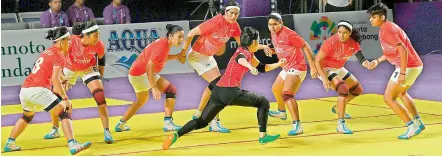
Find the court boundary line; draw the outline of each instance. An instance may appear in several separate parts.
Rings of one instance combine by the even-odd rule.
[[[391,110],[391,108],[387,107],[377,106],[367,105],[363,105],[355,103],[348,102],[347,104],[355,106],[360,106],[369,107],[378,108],[387,109]],[[430,113],[423,112],[419,112],[419,114],[424,114],[436,116],[442,116],[442,115],[438,114]],[[337,102],[335,101],[327,100],[320,98],[315,98],[314,100],[322,101],[327,102]]]
[[[128,138],[117,140],[118,142],[121,141],[140,140],[159,137],[166,136],[168,135],[153,135],[155,136],[151,136],[143,138]],[[43,149],[57,148],[61,147],[65,147],[65,145],[60,145],[56,146],[40,147],[35,148],[23,149],[22,148],[21,152],[26,151],[36,150]],[[359,117],[354,117],[351,119],[363,119],[380,117],[396,115],[394,114],[386,114],[382,115],[369,116]],[[323,119],[325,120],[310,121],[302,122],[305,123],[309,124],[312,123],[319,123],[324,122],[335,121],[338,119]],[[248,127],[242,127],[229,129],[232,130],[241,130],[245,129],[258,128],[254,126],[253,127],[252,126]],[[206,130],[205,131],[193,132],[190,134],[197,134],[206,133],[210,133],[210,131]],[[289,124],[268,124],[268,126],[280,126],[287,125]],[[94,143],[101,143],[102,141],[98,142],[91,142]],[[277,119],[276,117],[275,119]],[[42,140],[44,140],[43,138]],[[2,153],[4,153],[3,151]]]
[[[120,153],[110,154],[96,155],[99,156],[110,156],[123,155],[139,153],[144,153],[162,151],[177,150],[191,148],[208,146],[212,146],[229,144],[244,143],[251,142],[255,142],[258,140],[244,140],[240,141],[225,142],[217,143],[206,144],[194,145],[186,146],[171,148],[168,150],[158,149],[139,151],[130,152]],[[315,137],[320,136],[337,135],[341,133],[333,132],[335,133],[329,133],[315,134],[302,136],[290,136],[279,138],[282,139],[293,139],[298,138]],[[371,129],[370,129],[355,131],[353,132],[369,132],[383,130],[389,130],[393,129],[402,128],[403,127],[391,127],[387,128]],[[426,124],[427,126],[432,125],[438,125],[442,124],[442,122],[438,122],[440,123],[434,123]]]

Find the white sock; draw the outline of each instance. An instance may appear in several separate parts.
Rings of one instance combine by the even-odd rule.
[[[194,113],[194,117],[195,116],[199,118],[201,116],[202,112],[198,110]]]

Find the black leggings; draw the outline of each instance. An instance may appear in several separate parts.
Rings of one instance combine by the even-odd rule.
[[[269,101],[263,96],[258,95],[255,93],[244,90],[240,90],[243,92],[240,95],[231,101],[231,105],[249,107],[254,107],[258,108],[257,115],[258,122],[259,126],[259,132],[266,132],[267,122],[268,121]],[[204,109],[200,117],[197,119],[192,120],[187,123],[178,131],[178,136],[182,136],[194,130],[197,130],[206,127],[210,121],[214,119],[216,115],[229,104],[222,103],[220,100],[216,100],[216,96],[210,99],[207,105]],[[222,94],[228,94],[227,92]],[[219,96],[222,97],[224,96]]]

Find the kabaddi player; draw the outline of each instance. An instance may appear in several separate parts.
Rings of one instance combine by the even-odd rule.
[[[288,63],[283,66],[272,87],[272,91],[278,103],[278,111],[269,111],[269,116],[279,118],[283,120],[287,120],[287,115],[285,109],[285,105],[287,106],[291,114],[293,122],[293,127],[288,133],[288,135],[292,136],[304,133],[300,122],[298,109],[298,105],[294,97],[306,76],[307,70],[307,66],[305,61],[303,51],[305,54],[310,67],[310,73],[312,78],[317,78],[317,74],[311,49],[308,43],[306,43],[304,39],[294,31],[287,27],[283,26],[283,23],[281,15],[277,13],[271,13],[268,17],[268,26],[271,33],[272,41],[275,49],[270,49],[270,54],[268,50],[266,55],[270,56],[276,53],[279,59],[286,59]]]
[[[247,107],[258,107],[257,114],[260,135],[259,136],[259,143],[263,144],[277,140],[281,135],[270,135],[266,133],[269,106],[269,102],[265,97],[249,91],[240,89],[241,81],[244,75],[249,71],[254,75],[258,75],[258,71],[263,72],[272,70],[281,66],[285,62],[284,58],[277,63],[265,65],[259,62],[253,54],[258,50],[259,42],[259,33],[257,30],[247,26],[242,34],[240,46],[230,60],[225,72],[213,89],[209,102],[198,119],[193,119],[183,126],[178,132],[171,135],[163,142],[163,149],[168,149],[172,144],[176,142],[178,138],[192,131],[206,127],[211,120],[222,110],[228,105],[242,106]]]
[[[391,76],[384,93],[384,102],[398,115],[401,120],[405,122],[407,127],[408,127],[407,132],[397,137],[400,139],[408,139],[418,134],[425,129],[425,127],[417,110],[414,102],[410,95],[407,92],[421,73],[423,68],[423,63],[415,50],[406,34],[399,26],[392,22],[387,20],[387,13],[388,7],[384,4],[378,3],[368,9],[367,12],[369,14],[371,25],[375,27],[380,27],[379,33],[379,37],[383,53],[381,57],[372,61],[374,68],[382,62],[387,60],[394,65],[396,69]],[[397,101],[398,96],[404,103],[405,107]],[[412,118],[408,115],[407,110],[413,116]]]
[[[95,21],[87,21],[89,22],[75,24],[73,27],[73,32],[77,32],[81,31],[81,34],[77,36],[73,35],[71,38],[71,44],[68,51],[66,67],[63,70],[64,75],[68,78],[69,88],[75,85],[78,77],[82,78],[84,84],[88,87],[94,98],[97,104],[104,131],[104,141],[109,144],[114,142],[109,130],[109,125],[107,105],[105,100],[103,84],[101,80],[101,76],[96,65],[98,60],[95,57],[97,54],[100,59],[104,57],[104,44],[99,39],[99,27]],[[54,125],[50,133],[46,134],[44,139],[51,139],[60,137],[56,124],[58,124],[58,118],[52,113],[52,120]],[[104,66],[102,63],[100,66]]]
[[[170,50],[172,46],[180,46],[184,39],[184,31],[182,27],[175,25],[167,24],[166,28],[167,32],[166,36],[156,40],[147,46],[134,62],[130,69],[128,78],[136,94],[137,99],[127,110],[122,118],[115,127],[116,132],[128,131],[131,129],[125,123],[148,101],[150,88],[155,101],[161,99],[161,94],[165,93],[166,99],[164,106],[165,110],[164,124],[163,131],[178,131],[182,126],[178,126],[173,123],[172,115],[176,99],[176,94],[177,90],[176,87],[163,77],[158,74],[163,68],[167,61],[172,60],[178,60],[182,63],[184,63],[186,56],[181,54],[169,55]]]
[[[344,66],[345,62],[351,57],[355,55],[362,66],[370,69],[372,64],[367,60],[365,58],[360,47],[361,39],[358,32],[348,20],[341,20],[338,24],[338,32],[325,40],[318,53],[315,58],[315,64],[321,79],[326,90],[331,89],[335,90],[339,94],[337,102],[338,116],[338,124],[336,129],[339,133],[348,134],[354,133],[347,126],[344,119],[345,108],[347,103],[362,93],[363,89],[354,75],[349,72]]]
[[[34,65],[32,71],[25,80],[19,95],[22,107],[24,112],[22,117],[17,121],[8,139],[4,148],[5,152],[19,151],[22,148],[15,144],[15,140],[25,129],[34,117],[37,105],[43,107],[45,111],[49,112],[50,111],[56,113],[61,120],[62,124],[62,128],[65,136],[68,141],[68,146],[72,155],[76,154],[81,151],[87,149],[91,146],[92,142],[79,143],[74,139],[73,130],[71,122],[71,117],[72,105],[67,95],[65,90],[62,86],[62,70],[66,62],[65,54],[66,55],[69,47],[70,33],[66,27],[56,27],[47,31],[45,38],[53,41],[53,45],[49,48],[42,52]],[[54,86],[53,92],[50,90],[52,85]]]

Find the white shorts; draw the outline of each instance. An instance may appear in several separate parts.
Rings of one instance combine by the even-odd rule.
[[[305,71],[301,71],[294,69],[290,69],[287,71],[286,72],[283,68],[279,74],[280,78],[281,77],[284,81],[287,75],[298,75],[300,78],[302,82],[305,79],[306,75],[307,72]]]
[[[421,73],[423,68],[423,66],[419,66],[421,67],[410,68],[406,68],[405,83],[406,84],[400,85],[404,87],[413,85],[416,80]],[[400,75],[400,68],[396,68],[392,75],[391,74],[390,80],[396,83],[398,83],[398,79]]]
[[[133,76],[129,74],[128,78],[129,80],[129,81],[133,87],[134,91],[137,93],[150,90],[151,89],[151,85],[150,84],[146,73],[143,74],[139,76]],[[154,74],[155,83],[162,77],[158,74]]]
[[[210,70],[214,68],[217,68],[217,63],[213,56],[207,56],[191,50],[191,51],[188,56],[189,56],[188,61],[192,68],[200,75],[201,75]]]
[[[39,87],[31,87],[27,88],[21,88],[21,90],[19,96],[21,103],[22,107],[25,111],[34,112],[37,110],[37,106],[43,107],[44,110],[47,111],[51,110],[54,107],[61,101],[57,96],[48,89],[47,88]]]
[[[324,70],[327,76],[328,77],[333,74],[335,74],[341,78],[341,79],[346,80],[346,77],[349,77],[351,74],[348,70],[343,67],[339,69],[331,68],[324,68]],[[323,78],[319,76],[318,78],[319,78],[322,82]]]
[[[83,81],[84,84],[87,85],[86,83],[93,80],[100,79],[101,77],[100,73],[98,72],[98,68],[94,66],[95,67],[90,67],[90,68],[83,71],[72,71],[66,68],[63,69],[63,72],[66,77],[71,85],[75,85],[76,82],[78,77],[81,77]]]

